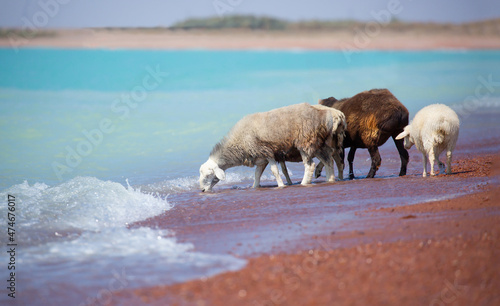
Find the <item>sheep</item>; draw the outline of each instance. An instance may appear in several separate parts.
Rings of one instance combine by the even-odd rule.
[[[277,181],[279,187],[284,187],[276,162],[286,158],[287,153],[298,151],[304,164],[305,172],[301,184],[306,185],[311,183],[315,166],[313,160],[315,156],[327,165],[327,181],[334,181],[332,156],[340,156],[334,152],[340,150],[344,135],[345,123],[345,117],[342,112],[324,107],[312,106],[306,103],[301,103],[276,109],[266,112],[249,115],[240,120],[220,142],[215,145],[207,161],[200,168],[200,187],[202,191],[211,191],[214,185],[221,180],[225,180],[225,170],[229,168],[242,165],[250,167],[256,166],[253,188],[260,187],[260,178],[267,164],[271,164],[271,169]],[[341,163],[340,157],[336,163]]]
[[[355,154],[357,148],[367,148],[370,154],[372,162],[367,178],[373,178],[381,164],[381,159],[378,148],[386,142],[388,138],[392,136],[400,156],[401,162],[401,166],[399,176],[404,176],[406,174],[409,157],[408,151],[404,148],[404,141],[396,139],[396,136],[403,131],[404,127],[408,124],[409,113],[406,107],[387,89],[374,89],[362,92],[350,98],[338,100],[332,97],[318,101],[320,104],[338,109],[346,115],[347,127],[346,134],[343,145],[344,149],[350,147],[348,158],[349,166],[349,178],[354,180],[353,162]],[[316,177],[320,176],[323,165],[320,163],[316,169]],[[344,154],[342,151],[342,159]]]
[[[410,149],[414,143],[416,147],[423,155],[423,177],[427,177],[427,163],[429,160],[431,167],[431,176],[435,176],[434,165],[436,160],[442,173],[444,170],[444,164],[439,160],[439,156],[445,149],[447,153],[446,173],[451,175],[451,169],[452,153],[456,145],[459,133],[459,127],[460,123],[457,114],[448,106],[441,104],[434,104],[425,107],[416,114],[411,124],[405,127],[403,132],[398,135],[395,139],[404,139],[404,145],[406,149]]]
[[[299,162],[303,160],[300,153],[296,148],[292,148],[286,152],[277,152],[275,155],[275,160],[279,162],[288,185],[293,185],[288,172],[286,166],[285,161],[294,162]],[[343,137],[345,137],[345,132],[341,133],[339,132],[337,135],[337,140],[335,141],[336,149],[333,156],[334,160],[337,165],[338,171],[338,176],[340,180],[343,180],[344,158],[341,154],[343,150],[342,146],[343,144]],[[320,110],[326,110],[330,112],[334,109],[321,105],[313,105],[311,106]],[[337,117],[341,112],[337,110],[332,114]],[[344,119],[343,124],[343,130],[345,131],[346,127],[346,123]]]

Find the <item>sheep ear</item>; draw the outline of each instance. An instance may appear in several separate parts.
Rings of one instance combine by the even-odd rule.
[[[395,138],[397,140],[403,139],[405,137],[409,135],[409,131],[405,128],[406,129]]]
[[[220,169],[222,168],[216,167],[214,171],[217,178],[222,181],[223,180],[225,180],[225,174],[224,170]]]

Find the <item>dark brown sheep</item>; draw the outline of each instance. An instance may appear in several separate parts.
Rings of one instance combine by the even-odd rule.
[[[345,114],[347,125],[346,134],[344,140],[344,148],[351,147],[348,157],[349,169],[349,178],[354,179],[353,164],[354,157],[357,148],[367,148],[370,154],[372,162],[367,178],[373,178],[381,163],[381,159],[378,148],[386,142],[389,137],[392,137],[398,150],[401,160],[400,176],[406,175],[407,165],[410,156],[404,146],[403,140],[395,140],[399,133],[403,132],[404,127],[408,125],[409,113],[406,107],[387,89],[373,89],[371,90],[362,92],[352,97],[339,100],[332,97],[319,101],[320,104],[338,109]],[[320,163],[316,169],[316,178],[321,174],[322,166]]]

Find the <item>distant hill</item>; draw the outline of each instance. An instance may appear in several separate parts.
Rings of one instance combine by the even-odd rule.
[[[234,16],[189,19],[177,23],[169,27],[143,28],[114,27],[106,28],[92,28],[92,31],[122,32],[129,33],[167,33],[181,30],[186,31],[193,30],[213,32],[222,31],[268,31],[294,33],[302,32],[306,35],[310,32],[316,33],[323,32],[327,33],[342,32],[350,35],[360,32],[372,33],[383,30],[384,33],[393,33],[415,35],[430,35],[435,34],[477,36],[500,36],[500,18],[475,22],[459,24],[439,23],[425,23],[405,22],[397,19],[393,19],[386,23],[380,24],[375,21],[365,22],[350,20],[335,20],[331,21],[315,20],[292,22],[276,18],[245,15],[232,15]],[[30,39],[34,37],[57,37],[63,30],[59,29],[41,28],[33,32],[24,28],[0,28],[0,38],[7,38],[16,36]],[[85,29],[79,29],[75,31],[85,31]]]
[[[177,23],[170,27],[172,29],[182,29],[186,30],[193,29],[240,29],[263,30],[283,30],[287,28],[290,23],[276,18],[251,16],[235,15],[233,16],[229,16],[222,18],[215,18],[217,17],[210,18],[188,19],[184,21]]]
[[[242,15],[233,15],[235,16],[189,19],[175,24],[169,28],[175,30],[181,29],[184,30],[203,29],[210,30],[233,29],[264,30],[316,31],[350,31],[376,24],[376,21],[370,22],[363,22],[351,20],[327,21],[312,20],[296,22],[292,22],[270,17],[262,17]],[[434,23],[426,23],[404,22],[393,18],[391,21],[382,25],[385,30],[397,32],[419,32],[432,33],[436,32],[457,33],[476,35],[500,34],[500,19],[496,19],[460,24]]]
[[[196,29],[239,29],[262,30],[293,30],[302,29],[306,30],[311,29],[336,29],[350,27],[358,23],[354,21],[315,21],[291,22],[276,18],[268,17],[260,17],[248,15],[235,15],[231,16],[206,18],[196,18],[190,19],[177,23],[170,27],[170,29],[181,29],[185,30]]]

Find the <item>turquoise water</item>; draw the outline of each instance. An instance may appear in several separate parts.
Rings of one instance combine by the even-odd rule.
[[[345,97],[370,88],[388,88],[414,113],[423,106],[437,102],[451,104],[463,102],[466,97],[474,94],[480,76],[487,77],[500,69],[500,51],[365,52],[353,54],[349,63],[342,52],[257,51],[129,51],[27,49],[17,52],[4,48],[0,53],[0,174],[0,190],[21,182],[57,184],[79,176],[92,176],[124,183],[127,178],[132,185],[145,184],[197,174],[198,167],[207,157],[213,144],[219,140],[237,120],[246,114],[306,101],[311,103],[328,96]],[[498,90],[491,95],[500,95]]]
[[[301,102],[316,103],[318,99],[333,96],[337,98],[347,97],[370,88],[389,88],[407,107],[412,115],[427,104],[442,103],[461,106],[477,96],[482,106],[500,101],[500,51],[365,52],[353,54],[349,62],[342,52],[284,51],[139,51],[23,49],[18,52],[0,48],[0,199],[7,199],[8,193],[16,197],[16,229],[21,251],[18,257],[19,290],[28,304],[72,304],[98,297],[118,276],[122,287],[113,290],[170,283],[242,268],[246,261],[232,256],[196,252],[193,243],[178,243],[173,232],[144,227],[128,229],[129,224],[169,212],[173,205],[165,195],[196,190],[199,166],[207,159],[212,148],[243,115]],[[226,183],[217,185],[223,188],[236,184],[251,185],[254,169],[239,168],[228,170]],[[399,160],[388,158],[383,163],[399,167]],[[0,214],[7,216],[7,206],[2,204]],[[467,112],[475,112],[477,105],[468,105]],[[273,181],[268,172],[262,179]],[[1,235],[1,243],[5,244],[6,235]]]

